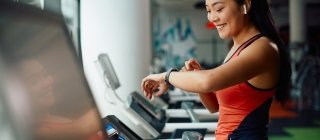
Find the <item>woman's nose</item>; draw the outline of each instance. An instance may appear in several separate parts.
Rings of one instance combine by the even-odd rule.
[[[213,14],[212,13],[209,17],[209,21],[213,23],[217,22],[219,18],[217,16]]]
[[[213,16],[212,21],[213,23],[217,22],[219,18],[217,16]]]

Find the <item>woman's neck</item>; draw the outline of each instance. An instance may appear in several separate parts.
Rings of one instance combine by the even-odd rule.
[[[260,34],[260,33],[256,27],[252,25],[247,25],[249,26],[244,27],[238,34],[233,37],[233,38],[234,45],[232,46],[239,46],[252,37],[258,34]]]

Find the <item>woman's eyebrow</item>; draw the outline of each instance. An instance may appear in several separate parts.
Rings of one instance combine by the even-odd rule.
[[[218,1],[213,3],[212,2],[211,6],[214,6],[218,4],[223,4],[225,2]],[[206,4],[206,7],[208,7],[210,6]]]

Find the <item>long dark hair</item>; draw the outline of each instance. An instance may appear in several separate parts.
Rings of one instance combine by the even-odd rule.
[[[290,96],[291,82],[291,69],[288,51],[287,46],[284,45],[274,25],[274,23],[269,7],[267,0],[251,0],[251,5],[250,9],[248,13],[249,19],[257,28],[261,33],[272,41],[276,44],[277,44],[280,56],[280,71],[278,80],[277,89],[275,96],[276,99],[281,102],[282,106],[288,100]],[[244,0],[236,0],[236,3],[242,6],[244,4]]]

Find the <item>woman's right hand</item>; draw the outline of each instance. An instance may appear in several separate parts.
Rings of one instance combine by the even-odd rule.
[[[214,113],[218,111],[219,107],[216,95],[213,93],[199,93],[199,96],[203,105],[210,111],[208,112]],[[198,60],[192,59],[187,60],[189,61],[185,61],[185,66],[179,71],[192,71],[201,70],[201,65],[196,61]]]
[[[183,67],[182,68],[180,71],[192,71],[201,70],[201,66],[198,61],[192,58],[187,61],[185,61],[185,66]]]

